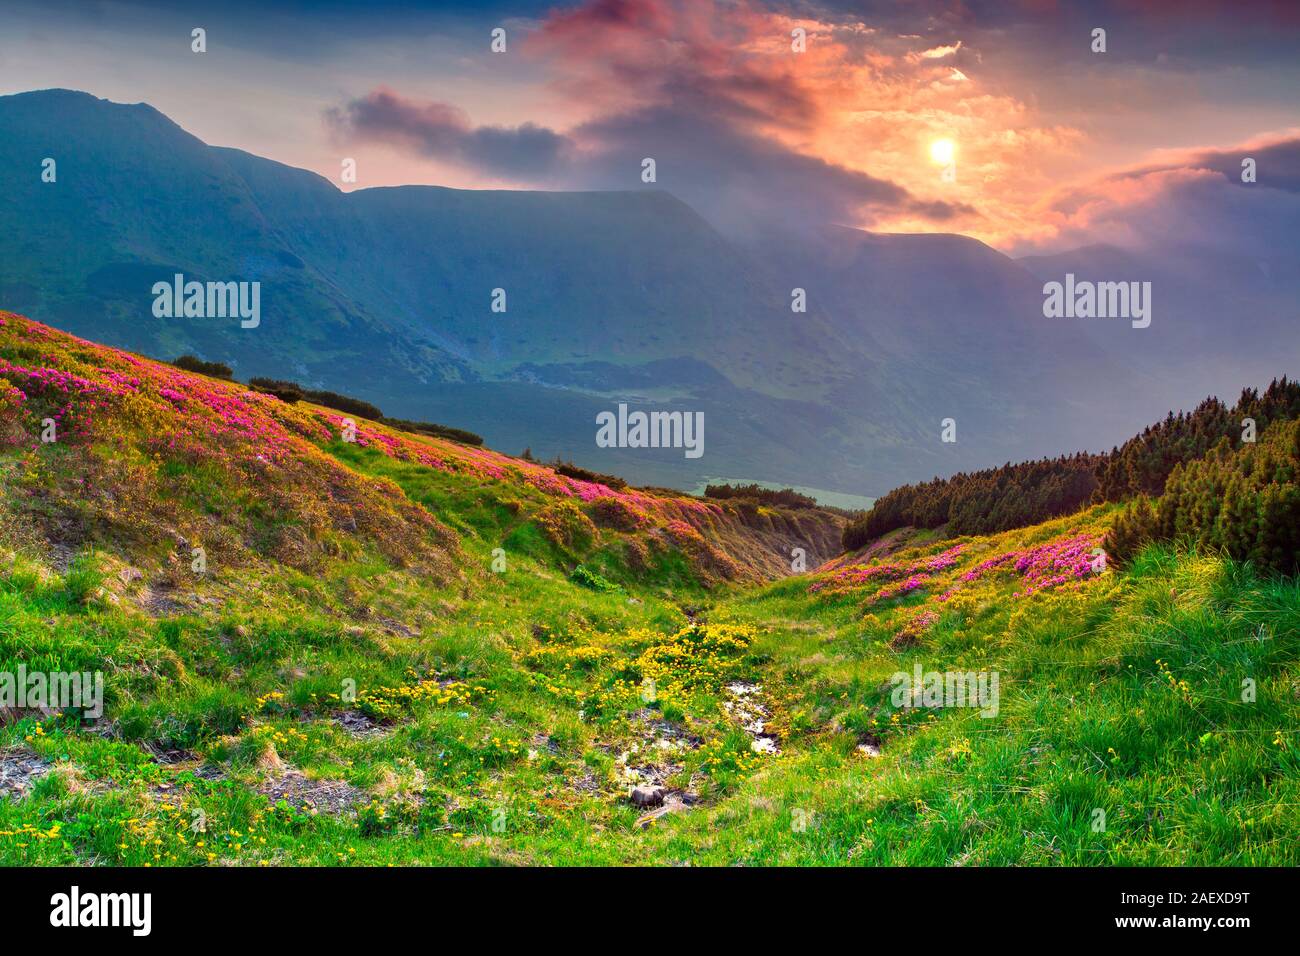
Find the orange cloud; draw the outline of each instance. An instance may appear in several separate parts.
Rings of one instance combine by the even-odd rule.
[[[350,105],[374,133],[421,150],[430,161],[493,162],[499,176],[518,175],[520,184],[581,188],[639,188],[636,175],[642,156],[660,159],[659,183],[714,218],[743,226],[765,203],[781,215],[894,231],[960,231],[1005,249],[1030,247],[1085,232],[1159,182],[1095,187],[1097,169],[1134,141],[1130,133],[1173,99],[1194,103],[1187,71],[1155,69],[1150,61],[1122,68],[1086,60],[1092,100],[1049,70],[1051,56],[1080,56],[1069,17],[1046,15],[1028,35],[1024,9],[974,17],[964,6],[923,16],[784,13],[748,0],[594,0],[582,6],[550,13],[524,37],[521,46],[558,106],[552,126],[532,124],[526,115],[507,125],[476,127],[465,113],[443,104],[373,94]],[[944,168],[932,161],[932,143],[951,140],[955,162]],[[1068,212],[1059,203],[1072,187],[1091,197]],[[508,161],[514,142],[530,147],[530,163]],[[529,170],[546,170],[549,179],[526,179]]]

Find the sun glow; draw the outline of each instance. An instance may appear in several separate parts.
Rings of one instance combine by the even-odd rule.
[[[956,147],[954,142],[947,138],[942,138],[933,141],[930,145],[930,157],[933,162],[940,165],[947,165],[953,162]]]

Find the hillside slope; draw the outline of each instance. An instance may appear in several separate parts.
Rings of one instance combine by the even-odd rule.
[[[1117,513],[1110,505],[1001,535],[900,541],[884,559],[843,558],[801,575],[785,575],[791,542],[809,542],[810,569],[844,522],[820,509],[778,509],[578,482],[533,463],[360,421],[352,442],[337,412],[278,400],[90,343],[3,312],[0,346],[0,671],[102,671],[106,695],[102,716],[15,707],[0,710],[0,864],[248,865],[541,863],[881,864],[1296,864],[1300,798],[1300,586],[1215,556],[1147,546],[1123,571],[1097,567],[1093,554]],[[997,676],[997,694],[964,706],[896,693],[896,675]]]
[[[561,562],[591,561],[616,576],[645,571],[666,555],[687,555],[676,577],[696,587],[730,579],[757,579],[789,572],[791,547],[802,547],[813,564],[835,553],[844,518],[817,508],[779,509],[611,486],[562,476],[548,467],[481,448],[388,427],[307,403],[289,404],[234,382],[208,378],[69,336],[11,313],[0,313],[0,435],[10,450],[5,475],[13,514],[25,515],[31,528],[44,528],[48,547],[76,551],[91,546],[163,556],[169,542],[202,542],[210,562],[241,566],[264,560],[307,573],[329,558],[371,550],[398,567],[410,565],[445,580],[460,557],[461,537],[511,553],[514,546]]]

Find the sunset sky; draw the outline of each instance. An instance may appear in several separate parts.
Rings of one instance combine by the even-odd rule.
[[[0,10],[0,93],[66,86],[120,102],[147,102],[208,143],[237,147],[338,180],[342,157],[357,158],[358,187],[414,183],[476,188],[637,189],[643,156],[658,163],[658,186],[682,197],[723,229],[744,232],[777,221],[839,222],[882,231],[950,231],[976,236],[1010,253],[1046,251],[1097,241],[1142,243],[1163,234],[1231,229],[1259,216],[1296,222],[1300,195],[1300,5],[1288,3],[861,3],[596,0],[585,3],[348,4],[336,3],[20,3]],[[1239,190],[1240,158],[1259,161],[1259,189]],[[190,52],[190,30],[206,28],[208,52]],[[506,29],[507,53],[490,52],[490,32]],[[1096,27],[1106,29],[1106,53],[1091,51]],[[791,50],[796,28],[806,32],[806,52]],[[941,176],[949,151],[955,176]]]

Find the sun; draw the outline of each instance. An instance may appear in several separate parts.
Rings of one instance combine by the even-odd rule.
[[[933,162],[940,165],[950,165],[954,159],[956,146],[952,139],[942,138],[933,141],[930,145],[930,157]]]

